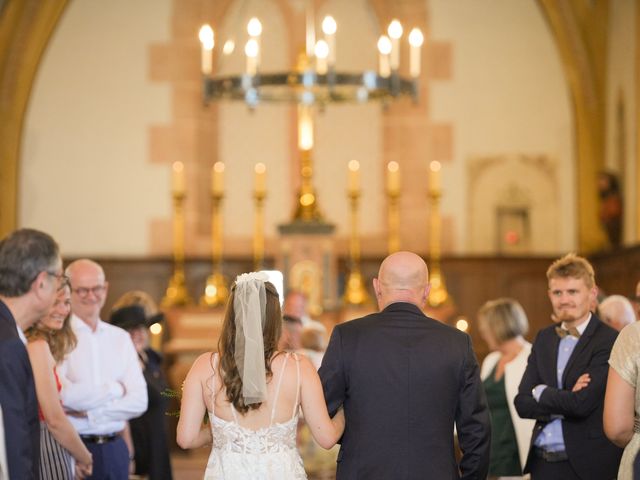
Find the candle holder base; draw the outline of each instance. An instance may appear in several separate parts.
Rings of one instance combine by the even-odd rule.
[[[452,303],[452,300],[448,292],[443,278],[439,272],[433,272],[430,277],[430,281],[431,287],[427,301],[427,305],[432,308],[437,308]]]
[[[355,270],[350,272],[347,280],[345,292],[343,298],[343,303],[346,305],[364,305],[370,303],[370,298],[368,294],[361,274],[359,270]]]
[[[217,271],[208,277],[205,288],[205,292],[200,299],[200,305],[210,307],[215,307],[225,305],[227,301],[229,293],[226,280],[222,274]]]
[[[186,288],[184,272],[180,270],[176,270],[170,280],[164,297],[161,302],[161,306],[166,308],[167,307],[186,306],[191,304],[192,300]]]

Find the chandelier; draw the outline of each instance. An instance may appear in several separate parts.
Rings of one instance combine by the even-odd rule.
[[[321,37],[317,39],[313,12],[309,1],[306,12],[306,31],[305,52],[300,55],[297,65],[292,70],[269,73],[262,71],[261,56],[261,38],[263,30],[261,21],[254,16],[247,24],[247,34],[244,52],[246,64],[244,72],[236,75],[218,76],[213,68],[213,51],[216,44],[214,31],[208,23],[202,26],[199,33],[201,45],[201,69],[203,77],[203,98],[205,103],[222,99],[244,101],[251,109],[262,102],[280,102],[322,106],[331,103],[349,102],[362,103],[372,100],[386,101],[401,96],[408,96],[418,101],[418,80],[421,68],[421,48],[425,38],[419,28],[413,28],[408,35],[409,51],[409,77],[400,76],[400,52],[404,30],[399,20],[392,20],[388,26],[387,33],[380,36],[377,43],[378,69],[353,73],[336,70],[336,34],[338,26],[336,21],[330,14],[321,21]],[[228,39],[223,43],[222,56],[230,55],[236,47],[234,40]]]
[[[251,110],[261,103],[287,103],[297,105],[298,129],[298,146],[300,161],[300,184],[291,223],[280,227],[309,227],[315,231],[332,232],[334,226],[326,222],[319,207],[313,179],[314,115],[329,103],[362,103],[381,100],[384,104],[401,96],[410,97],[417,104],[421,69],[421,49],[425,38],[419,28],[413,28],[408,35],[409,65],[403,68],[409,76],[400,75],[400,60],[404,28],[396,18],[389,23],[386,33],[380,36],[377,42],[378,69],[354,73],[336,70],[337,49],[336,34],[339,25],[330,14],[321,21],[321,33],[317,39],[313,1],[306,0],[304,49],[293,68],[286,71],[270,72],[262,68],[261,53],[262,22],[256,17],[251,17],[247,24],[244,48],[244,70],[236,75],[219,75],[213,68],[213,52],[217,40],[211,25],[203,25],[199,32],[201,47],[201,69],[203,85],[203,98],[205,105],[213,101],[226,100],[244,101]],[[345,297],[347,303],[360,304],[368,297],[359,266],[359,245],[356,249],[352,240],[348,287]],[[236,49],[236,44],[232,37],[221,41],[221,62]],[[352,211],[356,208],[358,194],[351,195]]]

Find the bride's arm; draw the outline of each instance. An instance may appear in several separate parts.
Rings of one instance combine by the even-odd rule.
[[[327,449],[335,445],[341,436],[344,430],[344,414],[341,408],[332,419],[329,417],[321,383],[316,370],[309,360],[303,356],[299,356],[301,375],[301,405],[305,420],[308,425],[313,437],[320,446]]]
[[[181,402],[180,415],[178,423],[176,440],[179,446],[184,449],[196,448],[211,443],[212,439],[211,428],[207,425],[203,425],[203,420],[207,406],[205,402],[205,396],[207,392],[203,390],[203,385],[211,374],[211,368],[210,363],[211,351],[202,355],[195,361],[188,374],[184,382]]]

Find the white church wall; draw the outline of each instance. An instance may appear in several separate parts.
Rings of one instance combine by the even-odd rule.
[[[576,246],[573,131],[569,94],[559,57],[552,36],[536,3],[528,0],[483,0],[471,2],[443,0],[428,0],[430,11],[431,37],[437,41],[451,41],[453,61],[451,81],[431,83],[431,114],[434,121],[448,121],[454,124],[454,162],[443,164],[443,214],[452,216],[460,239],[460,253],[495,253],[496,232],[491,225],[470,217],[468,186],[474,179],[469,177],[469,165],[475,157],[488,157],[508,155],[546,156],[557,164],[557,202],[553,207],[563,212],[563,217],[552,233],[554,241],[532,242],[530,253],[553,253],[572,249]],[[533,226],[535,239],[549,222],[541,221]],[[526,168],[519,173],[530,182]],[[489,182],[484,186],[492,190],[496,184]]]
[[[636,227],[637,209],[637,147],[636,80],[635,72],[637,59],[636,50],[636,3],[631,0],[613,0],[610,4],[606,94],[607,112],[606,145],[606,167],[621,174],[624,197],[624,240],[631,244],[637,237]],[[620,121],[620,112],[623,112],[624,122]]]
[[[148,220],[154,217],[170,215],[169,170],[165,165],[148,164],[148,128],[152,123],[167,123],[170,113],[170,92],[166,86],[151,83],[147,78],[149,44],[169,38],[171,0],[112,0],[105,2],[74,0],[67,7],[44,54],[34,85],[25,124],[19,178],[19,225],[47,230],[58,240],[65,255],[144,255],[148,248]]]

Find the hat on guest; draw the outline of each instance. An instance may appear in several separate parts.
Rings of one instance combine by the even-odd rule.
[[[126,330],[132,330],[139,327],[147,327],[153,322],[149,322],[145,314],[145,311],[143,307],[138,305],[132,305],[130,306],[123,307],[112,312],[110,319],[110,323]]]

